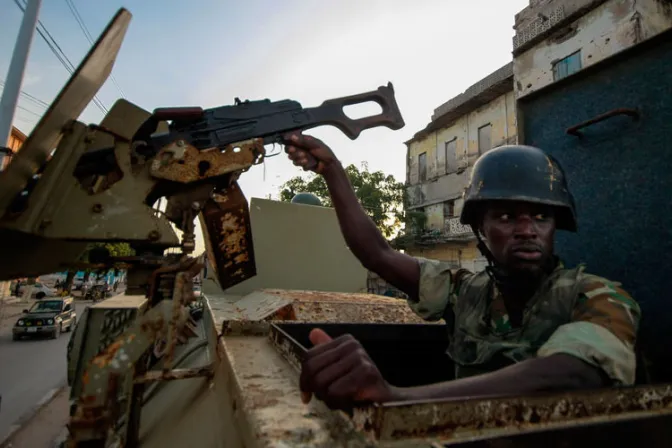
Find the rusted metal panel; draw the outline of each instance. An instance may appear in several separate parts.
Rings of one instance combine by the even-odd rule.
[[[271,320],[287,320],[311,322],[342,322],[375,323],[393,322],[398,323],[427,323],[413,313],[404,300],[361,293],[346,293],[306,291],[263,290],[263,292],[274,296],[292,299],[292,312],[283,316],[279,313]]]
[[[163,147],[152,163],[151,170],[151,175],[158,178],[184,183],[192,182],[248,169],[265,153],[263,139],[251,139],[246,141],[229,145],[222,151],[216,148],[209,150],[201,151],[183,140],[179,140]]]
[[[266,319],[293,302],[291,298],[266,293],[266,290],[252,292],[236,302],[223,304],[215,313],[218,320],[233,321],[260,321]]]
[[[312,322],[395,323],[427,323],[412,312],[405,300],[362,293],[348,293],[313,291],[264,289],[256,291],[233,303],[220,303],[214,312],[216,321],[230,324],[234,322],[283,321]]]
[[[390,440],[402,438],[439,438],[447,444],[453,444],[482,439],[489,439],[553,429],[563,429],[568,432],[575,428],[602,423],[639,419],[661,415],[672,416],[672,385],[657,385],[625,389],[610,389],[574,392],[524,397],[503,397],[488,399],[433,401],[409,403],[391,403],[355,409],[353,420],[359,430],[378,440]]]
[[[176,369],[165,371],[154,370],[148,372],[142,376],[134,379],[134,384],[158,381],[167,381],[191,378],[200,377],[211,377],[214,373],[214,364],[206,366],[186,369]]]
[[[287,364],[265,337],[244,337],[235,336],[224,338],[222,343],[225,351],[227,374],[232,380],[230,389],[234,404],[234,410],[241,420],[236,424],[236,428],[245,428],[250,433],[244,446],[285,447],[293,446],[312,447],[329,447],[340,446],[357,447],[372,446],[370,441],[354,429],[352,422],[342,413],[329,411],[322,403],[316,400],[307,405],[301,403],[296,371]]]
[[[224,290],[256,275],[256,269],[249,211],[247,201],[238,184],[234,182],[224,191],[214,195],[212,199],[207,201],[200,216],[201,221],[204,232],[204,238],[208,257],[215,270],[220,287]]]

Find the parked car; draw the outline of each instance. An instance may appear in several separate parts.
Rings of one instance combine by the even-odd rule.
[[[76,313],[74,309],[73,299],[70,297],[64,298],[48,299],[37,302],[29,309],[23,311],[24,315],[18,319],[13,328],[13,340],[18,340],[24,337],[29,337],[41,335],[48,335],[53,339],[57,339],[62,331],[72,331],[76,325]]]
[[[36,280],[40,283],[50,288],[55,288],[57,283],[65,281],[65,276],[61,274],[49,274],[45,275],[42,275]]]
[[[36,282],[33,286],[31,297],[39,300],[48,297],[55,297],[58,295],[56,290],[47,286],[40,282]],[[19,288],[19,295],[22,296],[27,285],[26,283],[22,283]]]

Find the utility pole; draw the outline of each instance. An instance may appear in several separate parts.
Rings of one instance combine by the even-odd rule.
[[[5,146],[9,139],[16,107],[21,89],[21,86],[30,49],[38,18],[38,15],[41,4],[41,0],[27,0],[27,4],[22,22],[6,78],[2,98],[0,101],[0,146]],[[2,170],[5,155],[0,152],[0,170]]]

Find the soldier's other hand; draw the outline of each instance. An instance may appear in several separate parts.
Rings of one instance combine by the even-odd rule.
[[[320,140],[314,137],[295,132],[284,135],[283,140],[289,159],[293,161],[294,165],[302,167],[306,171],[310,170],[316,173],[321,174],[329,167],[333,165],[337,160],[331,149],[324,143]]]
[[[350,409],[357,403],[375,402],[380,403],[392,400],[392,388],[384,379],[376,366],[358,341],[350,335],[344,335],[333,339],[320,329],[313,329],[309,336],[314,347],[308,351],[302,365],[300,377],[300,387],[303,402],[308,403],[313,395],[324,402],[330,409]]]

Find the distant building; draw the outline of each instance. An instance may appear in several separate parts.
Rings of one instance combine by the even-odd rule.
[[[12,152],[16,153],[20,148],[27,138],[25,134],[24,134],[16,128],[12,127],[10,135],[8,141],[6,145]],[[10,296],[10,282],[4,281],[0,281],[0,298]],[[2,160],[2,169],[6,168],[6,167],[11,161],[12,157],[6,153]]]
[[[463,205],[462,194],[467,184],[473,164],[480,155],[495,147],[518,142],[513,79],[513,64],[509,63],[470,87],[464,92],[435,109],[430,123],[407,142],[407,179],[408,211],[422,217],[423,224],[414,229],[407,229],[406,235],[396,240],[396,245],[412,255],[453,262],[456,267],[479,270],[485,267],[486,261],[476,248],[476,241],[470,228],[459,224],[459,216]]]
[[[12,127],[10,135],[6,146],[14,153],[18,152],[23,144],[27,138],[27,136],[15,127]],[[3,170],[11,161],[11,156],[6,155],[3,159],[2,166]]]
[[[520,98],[618,53],[668,29],[672,26],[672,3],[667,0],[530,0],[529,5],[515,16],[513,46],[515,86],[516,97]]]

